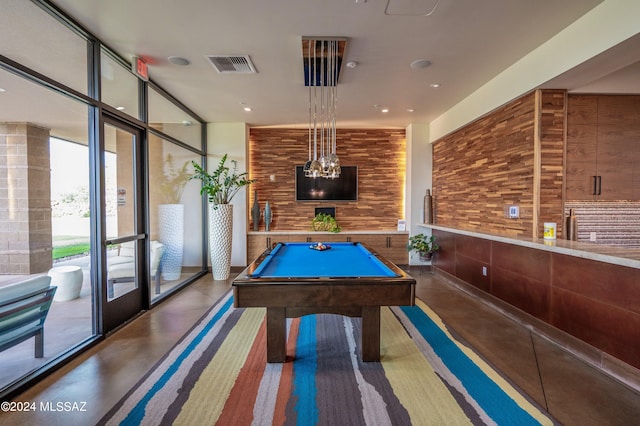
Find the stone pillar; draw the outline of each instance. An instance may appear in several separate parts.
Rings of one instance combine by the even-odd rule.
[[[0,274],[32,274],[46,272],[52,267],[52,232],[51,209],[49,130],[26,123],[0,123]]]

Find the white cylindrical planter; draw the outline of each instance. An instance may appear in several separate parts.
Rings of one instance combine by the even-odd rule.
[[[233,212],[233,205],[229,204],[223,204],[215,205],[209,202],[209,235],[210,257],[213,276],[214,280],[224,280],[229,279],[231,262],[232,242]]]
[[[180,278],[183,261],[184,241],[184,204],[163,204],[159,206],[158,220],[159,222],[159,240],[164,246],[164,252],[161,265],[162,271],[162,278],[165,280],[176,280]]]
[[[51,286],[57,286],[57,290],[54,297],[54,301],[59,302],[69,301],[78,298],[81,291],[83,280],[83,274],[80,267],[68,265],[69,266],[60,266],[52,268],[48,273],[51,278]]]

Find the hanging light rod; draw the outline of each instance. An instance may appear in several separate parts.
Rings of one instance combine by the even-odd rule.
[[[308,159],[303,168],[306,177],[315,178],[320,177],[334,179],[339,177],[341,173],[340,161],[337,155],[336,128],[337,87],[346,45],[346,38],[325,38],[303,37],[302,41],[305,84],[309,89],[309,102]]]
[[[333,41],[337,42],[337,50],[335,53],[335,62],[333,65],[334,69],[332,70],[335,74],[335,84],[338,84],[346,49],[348,39],[345,37],[324,37],[302,36],[302,49],[304,69],[305,86],[319,86],[321,81],[319,73],[322,71],[326,72],[328,65],[327,57],[329,54],[327,47],[328,43]],[[309,76],[309,61],[314,62],[314,58],[317,67],[314,71],[318,74],[314,80],[313,75]],[[321,64],[322,47],[325,47],[324,54],[324,70],[320,70]],[[325,79],[325,83],[329,80]]]

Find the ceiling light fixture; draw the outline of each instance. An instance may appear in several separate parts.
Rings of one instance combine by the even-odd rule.
[[[168,57],[169,62],[173,63],[173,64],[181,66],[186,66],[190,64],[191,62],[187,59],[182,57],[176,56],[172,56]]]
[[[389,5],[390,7],[391,0],[387,0],[387,3],[384,11],[385,15],[392,16],[423,16],[427,17],[432,15],[435,11],[441,0],[437,0],[432,9],[429,11],[425,13],[420,12],[416,13],[394,13],[389,10]]]
[[[431,61],[430,61],[426,59],[417,59],[410,63],[410,67],[413,69],[423,69],[428,67],[431,65]]]
[[[303,37],[302,43],[305,74],[305,83],[309,88],[309,112],[308,145],[309,154],[308,159],[303,168],[305,176],[313,178],[321,177],[333,179],[339,177],[341,172],[340,161],[337,155],[336,128],[337,86],[342,59],[346,45],[346,38],[325,38]]]
[[[252,110],[252,108],[250,107],[245,107],[242,109],[246,112],[251,112]]]
[[[432,88],[437,88],[441,87],[441,84],[439,83],[432,83],[428,86]]]

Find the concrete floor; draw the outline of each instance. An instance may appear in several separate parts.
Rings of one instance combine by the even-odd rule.
[[[531,331],[531,327],[514,320],[434,274],[417,268],[409,272],[417,279],[416,292],[454,331],[465,339],[492,364],[508,377],[514,384],[527,393],[561,423],[567,425],[624,425],[637,424],[640,414],[640,394],[579,360],[557,345]],[[86,402],[86,412],[29,412],[0,414],[0,425],[94,425],[184,334],[230,286],[230,281],[215,281],[208,275],[116,332],[105,340],[15,399],[15,401],[46,402]]]

